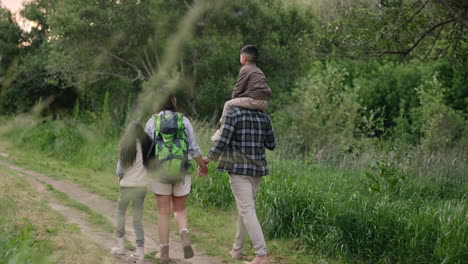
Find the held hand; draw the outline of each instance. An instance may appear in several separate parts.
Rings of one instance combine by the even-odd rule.
[[[201,165],[203,166],[199,166],[197,172],[198,170],[198,176],[207,177],[208,175],[208,169],[206,165],[206,164]]]
[[[208,172],[207,163],[201,156],[199,156],[195,158],[196,163],[197,162],[199,166],[197,172],[198,172],[198,176],[206,177],[208,176]]]

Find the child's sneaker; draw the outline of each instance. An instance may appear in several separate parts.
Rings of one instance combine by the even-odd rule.
[[[124,237],[120,237],[122,238],[118,238],[117,243],[117,245],[111,249],[111,252],[114,254],[121,255],[125,255],[127,253],[127,249],[125,248],[124,241]]]
[[[210,139],[214,142],[220,140],[222,131],[221,129],[222,128],[218,129],[217,130],[214,134]]]
[[[129,261],[137,262],[135,263],[137,264],[143,264],[144,262],[144,248],[142,247],[137,247],[136,252],[135,254],[131,254],[129,257]]]

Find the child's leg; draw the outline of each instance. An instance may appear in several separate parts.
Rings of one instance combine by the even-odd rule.
[[[258,100],[247,97],[243,98],[238,98],[243,100],[238,100],[235,102],[235,106],[244,108],[252,110],[258,110],[263,111],[267,108],[268,104],[268,101],[266,100]]]
[[[223,127],[222,125],[224,121],[224,118],[227,112],[234,107],[238,106],[241,107],[246,104],[245,101],[252,98],[242,97],[238,97],[240,98],[235,98],[225,102],[222,114],[220,120],[221,125],[220,127],[211,138],[212,142],[213,141],[219,140]]]
[[[220,119],[221,125],[224,120],[223,118],[228,111],[234,107],[238,106],[243,103],[241,102],[245,100],[245,97],[239,97],[241,98],[236,98],[226,101],[224,105],[222,114]]]
[[[146,187],[135,187],[135,190],[133,199],[132,203],[133,215],[133,224],[136,237],[136,241],[137,247],[143,247],[144,245],[144,231],[142,223],[143,209],[144,200],[146,195],[146,191],[147,191]]]
[[[130,188],[126,187],[121,187],[120,190],[120,195],[118,200],[117,209],[117,234],[119,238],[123,237],[125,234],[125,217],[127,208],[129,203],[131,199]]]
[[[223,113],[221,115],[221,119],[220,117],[219,121],[221,124],[220,128],[217,130],[216,131],[212,137],[211,135],[211,141],[214,141],[219,140],[220,136],[221,138],[221,131],[223,131],[223,127],[224,117],[229,110],[234,107],[238,105],[238,102],[244,100],[244,98],[240,97],[239,98],[235,98],[224,103]]]
[[[119,198],[117,204],[117,209],[116,213],[117,221],[117,235],[118,237],[116,246],[112,248],[112,253],[122,255],[126,253],[126,250],[124,245],[125,225],[125,217],[127,208],[129,203],[131,199],[129,188],[125,187],[121,187],[120,189],[120,193]]]

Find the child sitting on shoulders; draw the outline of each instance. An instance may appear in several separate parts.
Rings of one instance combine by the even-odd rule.
[[[247,45],[240,50],[240,62],[242,66],[239,72],[238,79],[232,94],[232,99],[225,103],[221,119],[220,121],[222,126],[225,114],[233,107],[239,107],[254,110],[264,111],[267,107],[271,94],[271,90],[264,74],[256,65],[258,54],[258,49],[252,45]],[[212,141],[219,140],[222,130],[221,126],[211,138]]]

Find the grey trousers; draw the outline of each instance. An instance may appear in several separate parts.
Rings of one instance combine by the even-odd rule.
[[[244,246],[246,236],[249,235],[252,241],[257,256],[265,256],[268,252],[263,232],[258,220],[255,208],[255,198],[261,181],[261,177],[244,176],[240,175],[230,174],[230,183],[233,194],[235,198],[238,214],[237,232],[233,249],[237,251],[242,251]]]
[[[143,209],[143,205],[147,190],[147,187],[120,187],[120,194],[117,205],[117,234],[119,238],[125,236],[125,217],[128,206],[130,202],[132,202],[133,220],[134,231],[136,236],[136,241],[137,247],[144,247],[144,232],[142,223]]]

